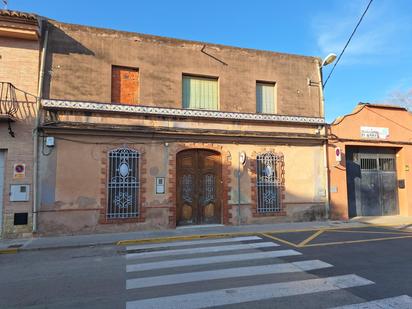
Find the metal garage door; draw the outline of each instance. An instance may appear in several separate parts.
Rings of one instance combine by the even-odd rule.
[[[396,161],[395,149],[390,149],[368,148],[355,148],[348,152],[347,164],[349,212],[350,216],[373,216],[398,215],[397,184]]]
[[[2,235],[3,225],[2,227],[3,221],[3,211],[4,201],[3,197],[4,187],[4,180],[5,160],[5,151],[1,151],[0,149],[0,239]]]

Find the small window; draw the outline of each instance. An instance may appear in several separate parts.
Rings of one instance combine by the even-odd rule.
[[[360,164],[361,170],[377,170],[378,166],[377,163],[377,159],[375,158],[361,158],[360,160]]]
[[[276,109],[276,84],[274,83],[267,83],[257,82],[256,85],[256,105],[257,113],[271,114],[275,114],[277,112]]]
[[[257,201],[257,211],[260,213],[264,213],[277,212],[281,211],[281,197],[283,185],[283,155],[276,154],[271,152],[260,154],[257,157],[257,192],[258,196]]]
[[[139,213],[138,209],[139,203],[139,153],[134,150],[126,148],[120,148],[109,152],[109,159],[108,192],[107,219],[126,218],[130,218],[137,217]]]
[[[138,104],[139,90],[139,73],[138,69],[134,68],[123,67],[117,66],[112,66],[112,88],[111,99],[112,103],[130,104],[131,105]]]
[[[193,109],[219,110],[218,78],[211,78],[183,75],[183,108]]]
[[[394,158],[379,158],[379,162],[380,170],[383,171],[396,171],[395,160]]]

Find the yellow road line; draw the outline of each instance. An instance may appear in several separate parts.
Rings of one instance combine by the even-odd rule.
[[[308,244],[303,247],[329,246],[330,245],[339,245],[346,244],[359,243],[372,242],[388,240],[394,240],[399,239],[412,238],[412,235],[407,235],[409,236],[404,236],[388,237],[384,238],[366,239],[358,240],[346,241],[334,242],[322,243]]]
[[[293,243],[277,237],[264,233],[258,233],[261,235],[266,237],[280,242],[294,247],[296,248],[299,246]]]
[[[327,230],[328,232],[343,233],[354,233],[371,234],[395,234],[404,235],[411,234],[411,232],[396,232],[391,230],[387,232],[379,231],[364,231],[346,230]]]
[[[326,226],[317,228],[295,229],[283,230],[268,231],[260,233],[271,234],[289,233],[298,232],[302,232],[317,231],[321,229],[326,230],[338,230],[355,229],[359,229],[377,227],[384,227],[386,228],[398,226],[400,225],[378,225],[366,224],[368,225],[352,226],[335,227],[331,226],[330,227]],[[398,230],[396,229],[394,228],[394,230]]]
[[[18,252],[18,249],[16,248],[8,248],[6,249],[0,249],[0,254],[14,254]]]
[[[300,229],[278,230],[267,231],[261,232],[233,232],[227,233],[205,234],[200,234],[184,236],[176,236],[160,237],[139,239],[123,240],[116,242],[116,245],[122,246],[127,245],[133,244],[154,243],[158,243],[172,241],[201,239],[214,238],[231,237],[240,236],[255,235],[259,234],[263,235],[289,233],[298,232],[302,232],[319,231],[320,228],[308,228],[304,229]],[[382,227],[384,226],[368,224],[363,226],[354,226],[332,227],[324,227],[320,229],[324,230],[331,231],[337,230],[356,229],[368,228],[373,227]],[[293,246],[297,246],[297,245],[287,241],[280,239],[276,237],[278,241],[281,241],[288,244]],[[389,225],[385,225],[384,227],[389,227]],[[398,225],[392,225],[395,226],[400,226]]]
[[[312,235],[301,242],[296,246],[301,247],[303,247],[304,246],[311,241],[320,235],[326,230],[322,229],[320,230],[319,230]]]

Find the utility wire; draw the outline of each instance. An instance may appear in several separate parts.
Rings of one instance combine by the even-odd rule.
[[[342,51],[338,57],[333,67],[325,81],[323,85],[323,87],[325,87],[334,70],[345,51],[351,40],[357,30],[357,29],[362,21],[370,6],[373,1],[374,0],[370,0],[365,10],[362,15],[353,31],[344,47]]]

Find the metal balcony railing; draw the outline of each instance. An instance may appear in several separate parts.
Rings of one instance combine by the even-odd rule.
[[[36,101],[36,97],[26,92],[15,87],[12,83],[8,82],[0,82],[0,115],[7,115],[12,118],[16,117],[17,113],[19,109],[20,103],[27,103]]]

